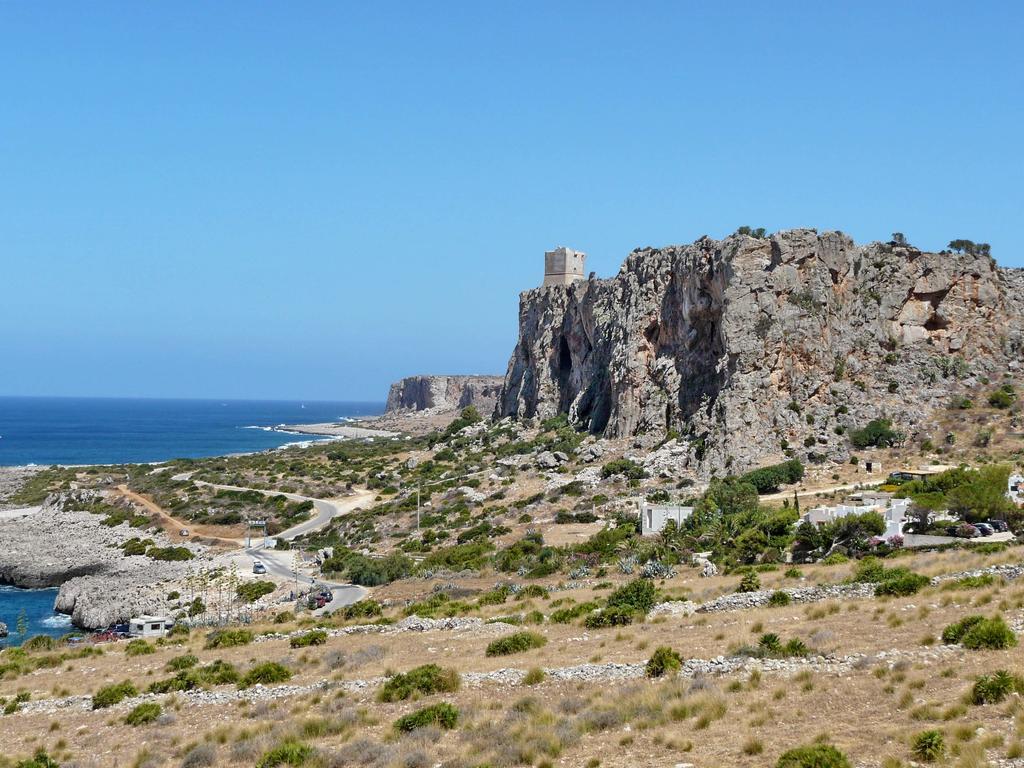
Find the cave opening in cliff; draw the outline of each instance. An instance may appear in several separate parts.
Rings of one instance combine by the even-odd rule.
[[[935,312],[926,322],[924,326],[926,330],[930,332],[944,329],[949,326],[949,321],[941,315]]]

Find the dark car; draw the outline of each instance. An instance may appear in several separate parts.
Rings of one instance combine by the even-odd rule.
[[[986,523],[976,523],[975,526],[983,536],[989,536],[995,533],[995,529],[990,525]]]
[[[1009,530],[1008,524],[1002,520],[991,520],[987,523],[992,526],[996,531],[1001,532],[1008,532]]]

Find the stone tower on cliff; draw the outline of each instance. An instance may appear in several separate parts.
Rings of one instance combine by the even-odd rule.
[[[565,247],[560,246],[551,251],[545,252],[545,273],[543,286],[560,285],[570,285],[575,282],[585,279],[584,272],[585,253]]]

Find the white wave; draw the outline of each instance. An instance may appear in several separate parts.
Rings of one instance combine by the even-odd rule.
[[[40,622],[44,626],[51,628],[57,628],[70,627],[72,624],[71,616],[61,614],[46,618]]]

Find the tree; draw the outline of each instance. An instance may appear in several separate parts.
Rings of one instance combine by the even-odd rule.
[[[881,447],[899,446],[905,441],[906,437],[904,433],[892,429],[892,422],[887,419],[873,419],[864,428],[851,432],[850,439],[852,444],[857,448],[865,448],[870,446]]]
[[[970,522],[983,522],[990,519],[1001,519],[1008,513],[1014,511],[1014,506],[1007,496],[1008,479],[1012,469],[1006,465],[991,465],[980,468],[969,482],[952,488],[946,495],[950,512]]]
[[[864,551],[868,548],[870,538],[884,533],[886,525],[882,516],[874,511],[857,515],[848,515],[831,522],[820,525],[804,522],[798,528],[796,533],[795,550],[806,557],[825,557],[841,548],[852,553]]]
[[[16,631],[23,643],[29,631],[29,626],[26,609],[22,608],[17,615],[16,626]]]

